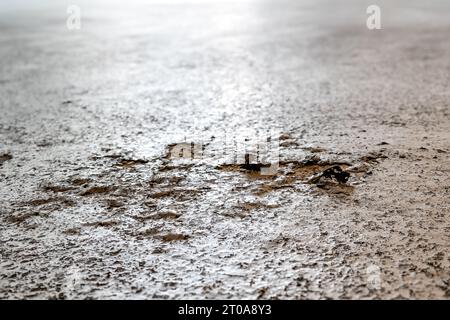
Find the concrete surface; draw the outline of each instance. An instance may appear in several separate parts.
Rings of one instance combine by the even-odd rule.
[[[450,267],[450,25],[448,1],[376,1],[381,8],[382,30],[366,29],[366,8],[373,1],[247,1],[116,1],[7,1],[0,3],[0,299],[168,298],[333,299],[450,298]],[[221,159],[216,161],[167,158],[174,143],[214,144],[220,151],[225,136],[263,135],[271,129],[280,140],[280,167],[276,176],[262,176]],[[317,184],[310,179],[332,165],[338,165],[352,175],[346,184],[325,180]],[[82,11],[81,30],[66,29],[67,5],[78,4]]]

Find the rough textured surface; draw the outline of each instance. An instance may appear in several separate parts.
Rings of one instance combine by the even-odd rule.
[[[367,1],[191,1],[142,3],[127,0],[127,6],[107,1],[78,2],[82,10],[82,29],[70,32],[65,28],[66,11],[65,2],[49,1],[36,5],[3,0],[0,11],[0,256],[0,298],[378,298],[450,298],[450,26],[448,1],[381,1],[383,30],[369,31],[365,26]],[[276,176],[263,178],[246,169],[229,163],[166,158],[173,143],[211,141],[229,131],[237,135],[249,130],[280,131],[280,170]],[[351,175],[348,182],[339,184],[319,175],[336,164]]]

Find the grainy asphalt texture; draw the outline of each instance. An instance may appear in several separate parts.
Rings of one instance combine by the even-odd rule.
[[[450,1],[376,1],[381,8],[382,30],[366,29],[366,7],[374,1],[264,1],[166,1],[140,2],[133,0],[122,2],[100,1],[70,1],[81,8],[81,30],[66,29],[66,1],[1,1],[0,15],[0,299],[175,298],[323,299],[328,298],[450,298]],[[173,159],[169,156],[177,143],[223,150],[226,140],[268,134],[280,143],[280,167],[274,176],[261,176],[249,166],[240,166],[227,158]],[[348,181],[338,181],[336,167],[350,175]]]

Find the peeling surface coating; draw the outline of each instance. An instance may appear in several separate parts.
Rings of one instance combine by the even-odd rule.
[[[365,1],[350,1],[341,7],[337,1],[262,1],[216,1],[188,0],[175,3],[127,1],[128,6],[99,0],[82,2],[82,29],[71,33],[64,28],[65,3],[49,0],[45,7],[0,9],[0,68],[0,299],[171,298],[323,299],[328,298],[450,298],[450,41],[449,1],[433,1],[425,11],[421,1],[378,1],[382,11],[383,30],[370,31],[365,28]],[[280,131],[280,167],[276,174],[262,177],[252,166],[237,165],[223,158],[213,163],[202,159],[170,159],[166,153],[175,143],[212,144],[220,148],[224,132],[238,133],[247,130]]]

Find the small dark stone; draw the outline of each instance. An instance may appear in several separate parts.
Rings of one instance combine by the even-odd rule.
[[[350,176],[351,175],[347,172],[342,170],[343,169],[339,166],[334,166],[330,168],[329,168],[324,171],[323,170],[322,177],[323,177],[331,179],[333,178],[340,183],[346,183],[348,180]]]

